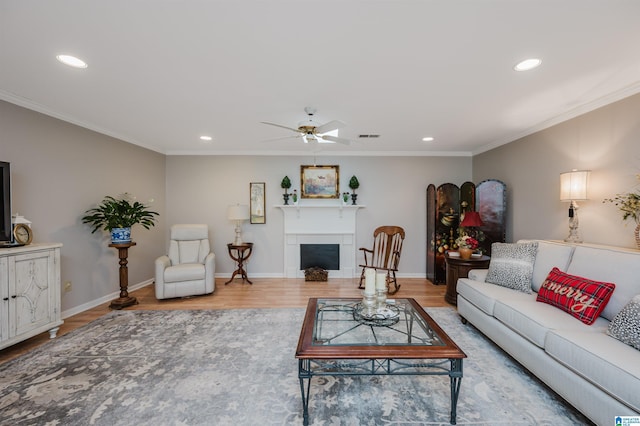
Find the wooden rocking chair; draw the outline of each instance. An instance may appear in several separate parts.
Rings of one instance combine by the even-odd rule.
[[[366,268],[372,268],[376,270],[386,271],[386,286],[389,294],[394,294],[398,291],[400,287],[397,283],[395,272],[396,273],[398,267],[403,241],[405,237],[405,233],[404,229],[398,226],[382,226],[375,229],[373,249],[360,248],[364,255],[364,264],[358,266],[363,267],[358,288],[363,289]],[[393,283],[394,288],[390,289]]]

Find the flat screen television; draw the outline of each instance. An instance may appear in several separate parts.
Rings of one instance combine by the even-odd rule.
[[[0,239],[0,245],[6,244],[12,242],[11,204],[11,195],[10,172],[10,163],[0,161]]]

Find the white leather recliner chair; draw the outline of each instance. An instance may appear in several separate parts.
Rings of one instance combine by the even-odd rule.
[[[208,237],[208,226],[203,224],[181,224],[171,226],[171,239],[169,249],[169,254],[157,258],[155,262],[155,293],[157,299],[163,299],[208,294],[213,292],[215,287],[214,277],[215,269],[215,254],[211,252]]]

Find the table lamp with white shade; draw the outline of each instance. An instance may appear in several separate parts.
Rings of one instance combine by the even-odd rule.
[[[230,221],[236,221],[235,234],[236,234],[235,238],[234,245],[242,245],[243,243],[241,236],[242,231],[241,226],[243,221],[249,220],[250,216],[249,210],[249,206],[245,205],[236,204],[228,207],[227,216]]]
[[[563,241],[574,243],[582,243],[583,241],[579,235],[578,230],[579,223],[578,216],[578,206],[576,201],[587,200],[587,188],[589,173],[591,171],[573,169],[571,172],[565,172],[560,174],[561,186],[560,199],[564,202],[570,202],[569,211],[569,236]]]

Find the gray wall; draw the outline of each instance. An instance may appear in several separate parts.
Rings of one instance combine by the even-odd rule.
[[[129,281],[132,285],[153,280],[153,260],[166,250],[169,225],[182,222],[202,222],[210,226],[218,274],[229,276],[234,266],[226,252],[226,244],[233,239],[233,224],[226,219],[226,210],[229,204],[249,202],[249,182],[266,182],[267,224],[261,225],[243,224],[244,238],[257,244],[248,269],[255,276],[281,276],[283,272],[283,227],[281,211],[273,206],[282,203],[280,181],[287,174],[299,190],[300,165],[314,164],[313,156],[287,157],[165,156],[5,102],[0,101],[0,160],[12,163],[13,211],[22,214],[34,223],[35,242],[60,242],[64,244],[62,251],[62,282],[72,281],[74,290],[62,294],[62,311],[79,312],[118,291],[118,261],[115,250],[107,247],[108,237],[102,234],[91,234],[79,218],[105,196],[131,192],[142,201],[154,198],[153,207],[161,213],[158,226],[148,231],[134,227],[134,240],[139,244],[130,250]],[[316,164],[340,165],[341,191],[347,190],[346,182],[354,173],[360,180],[359,203],[367,206],[358,213],[357,246],[370,246],[372,229],[381,224],[395,224],[405,227],[408,234],[400,266],[403,276],[425,276],[425,189],[428,184],[476,182],[489,178],[502,179],[508,186],[508,241],[524,238],[562,239],[568,234],[567,205],[559,201],[559,174],[572,168],[591,169],[590,200],[581,203],[580,225],[585,241],[634,248],[632,222],[625,226],[615,206],[602,203],[602,199],[634,189],[636,173],[640,172],[640,95],[636,95],[475,157],[333,157],[317,156]]]
[[[0,101],[0,160],[11,162],[13,213],[19,213],[33,222],[34,242],[60,242],[64,244],[61,253],[61,281],[72,281],[72,291],[62,293],[62,312],[82,310],[82,306],[93,306],[96,300],[119,291],[118,259],[116,250],[108,247],[108,235],[101,233],[91,234],[90,229],[79,220],[88,208],[94,207],[105,195],[117,195],[127,191],[142,201],[154,199],[152,206],[160,213],[160,225],[148,231],[138,225],[132,230],[137,246],[129,250],[129,283],[134,284],[153,278],[153,259],[164,252],[166,215],[165,208],[165,156],[5,102]]]
[[[251,276],[282,277],[284,264],[283,219],[281,210],[275,207],[283,202],[280,183],[285,174],[291,178],[293,189],[300,191],[300,165],[314,165],[313,156],[305,157],[195,156],[171,156],[167,158],[167,221],[171,223],[190,222],[207,223],[210,228],[216,257],[216,274],[231,274],[235,266],[227,253],[226,244],[234,240],[234,224],[226,219],[227,206],[238,203],[249,204],[249,182],[266,182],[266,224],[243,224],[243,239],[255,243],[248,270]],[[467,157],[332,157],[316,156],[317,165],[338,165],[340,169],[340,192],[350,191],[347,181],[355,174],[359,179],[358,204],[367,206],[358,212],[357,247],[371,247],[373,230],[379,225],[400,225],[407,233],[400,263],[401,276],[424,277],[426,272],[426,188],[428,184],[450,182],[460,184],[471,178],[471,159]],[[336,203],[336,200],[321,200]]]
[[[487,178],[496,178],[504,181],[508,188],[508,223],[507,240],[514,241],[522,238],[563,239],[568,235],[568,204],[559,200],[559,174],[575,168],[591,170],[587,201],[579,202],[579,227],[585,242],[636,248],[633,233],[636,224],[632,221],[623,222],[619,210],[611,203],[602,203],[603,199],[612,197],[617,193],[638,190],[636,174],[640,173],[640,95],[635,95],[482,154],[473,157],[473,177],[475,182]]]

